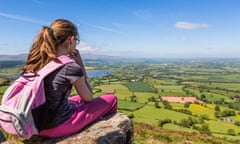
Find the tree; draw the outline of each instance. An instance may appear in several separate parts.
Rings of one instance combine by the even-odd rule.
[[[185,109],[186,108],[190,108],[189,107],[191,103],[192,102],[188,102],[184,104]]]
[[[156,102],[156,98],[153,96],[149,98],[148,97],[148,101],[152,102]]]
[[[130,96],[131,102],[137,102],[137,98],[134,94],[133,96]]]
[[[217,104],[215,107],[215,111],[220,112],[220,108]]]
[[[186,118],[188,119],[182,119],[180,123],[181,126],[189,128],[195,124],[198,123],[198,120],[195,119],[191,117]]]
[[[211,132],[208,125],[206,124],[204,124],[200,127],[202,128],[199,128],[200,133],[205,133],[203,134],[211,135]]]
[[[201,94],[201,96],[200,96],[202,101],[207,101],[206,96],[205,94]]]
[[[218,111],[217,111],[214,113],[215,117],[221,117],[221,113]]]
[[[132,114],[132,113],[127,116],[131,119],[133,119],[135,117],[134,114]]]
[[[155,102],[155,107],[157,108],[161,108],[158,102]]]
[[[232,136],[236,135],[234,130],[232,129],[228,129],[228,134],[230,135],[234,135]]]
[[[164,124],[171,123],[173,121],[171,119],[167,118],[163,120],[159,120],[159,124],[157,124],[161,127],[163,127]]]
[[[172,107],[168,101],[163,101],[164,108],[167,109],[172,109]]]
[[[238,126],[240,126],[240,121],[235,121],[235,123],[234,124]]]

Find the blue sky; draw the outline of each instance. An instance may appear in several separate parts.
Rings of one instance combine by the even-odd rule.
[[[159,58],[174,57],[240,57],[240,0],[0,0],[0,54],[18,54],[27,53],[35,36],[40,29],[42,25],[49,25],[54,19],[61,18],[69,19],[77,25],[80,35],[81,42],[78,48],[82,53],[88,53],[132,57],[155,57]]]

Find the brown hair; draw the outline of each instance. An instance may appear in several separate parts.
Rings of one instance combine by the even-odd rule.
[[[64,43],[66,39],[70,36],[76,36],[78,37],[77,27],[71,22],[67,20],[63,19],[57,19],[51,23],[50,27],[46,26],[43,26],[41,30],[37,35],[32,45],[25,65],[23,68],[23,72],[36,72],[52,60],[57,60],[57,49],[60,45]]]

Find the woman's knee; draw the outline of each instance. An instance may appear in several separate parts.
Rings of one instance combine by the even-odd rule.
[[[117,103],[117,96],[113,94],[107,94],[100,96],[109,103],[109,102],[112,103]]]

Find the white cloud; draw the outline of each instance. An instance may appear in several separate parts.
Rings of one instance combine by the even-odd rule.
[[[182,22],[176,22],[175,25],[176,28],[185,29],[195,29],[208,28],[208,24],[202,24],[196,23]]]
[[[98,48],[96,47],[98,46],[93,46],[88,44],[85,42],[81,41],[77,48],[78,50],[79,48],[80,52],[84,52],[89,53],[87,52],[95,53],[99,53],[106,52],[106,50]]]
[[[39,4],[43,4],[43,2],[39,0],[31,0],[34,2]]]
[[[148,20],[148,19],[152,18],[152,15],[148,12],[144,10],[135,10],[137,11],[133,11],[133,14],[139,18],[144,20]]]
[[[47,23],[36,19],[24,17],[22,16],[12,14],[0,12],[0,16],[8,18],[17,20],[27,22],[39,24],[43,25]]]
[[[119,23],[115,23],[117,22],[111,24],[115,27],[122,28],[133,28],[137,26],[127,24]]]
[[[113,29],[101,26],[96,25],[88,24],[89,25],[92,27],[106,31],[117,33],[123,34],[123,32]]]

